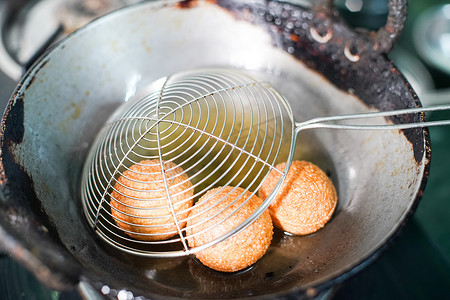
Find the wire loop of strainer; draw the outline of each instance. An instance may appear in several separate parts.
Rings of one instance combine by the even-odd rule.
[[[122,105],[106,124],[95,140],[84,166],[82,182],[82,199],[83,209],[89,224],[103,240],[113,246],[129,253],[145,256],[166,257],[185,255],[199,251],[216,244],[245,228],[265,211],[281,186],[293,157],[298,131],[314,128],[372,130],[389,130],[444,125],[450,125],[450,120],[401,124],[359,124],[339,123],[344,121],[450,109],[450,105],[425,108],[411,108],[402,110],[316,118],[305,122],[295,122],[287,101],[269,85],[240,71],[225,69],[204,69],[175,74],[157,81],[150,86],[145,97],[137,97]],[[271,170],[277,170],[281,175],[273,192],[254,213],[231,230],[203,245],[189,249],[189,226],[185,227],[187,221],[195,216],[190,215],[191,207],[176,210],[180,203],[196,201],[211,188],[230,186],[238,187],[255,194]],[[145,175],[150,177],[145,183],[128,177],[131,182],[149,184],[157,196],[146,199],[126,195],[129,199],[159,204],[137,209],[141,212],[153,210],[156,214],[144,217],[139,213],[123,213],[128,217],[132,217],[137,222],[121,221],[127,225],[135,226],[133,230],[121,228],[112,213],[112,201],[120,202],[126,208],[136,208],[112,196],[120,194],[120,177],[127,178],[135,165],[146,166],[143,161],[150,161],[159,167],[158,171]],[[195,234],[206,234],[210,231],[220,231],[220,226],[240,210],[245,202],[233,211],[225,210],[240,198],[236,197],[224,210],[217,212],[213,217],[221,217],[215,224]],[[212,203],[203,213],[219,205],[226,197],[216,199],[212,196]],[[189,197],[182,198],[187,181],[191,183]],[[285,169],[280,171],[274,167],[281,162],[286,162]],[[150,220],[164,220],[164,223],[148,224]],[[154,240],[149,238],[168,235],[172,237]],[[142,192],[131,187],[126,187],[131,191]],[[164,216],[155,212],[164,211]],[[183,169],[181,174],[174,171]],[[179,202],[173,200],[181,197]]]
[[[279,162],[287,160],[292,154],[291,148],[294,131],[292,112],[276,91],[266,83],[255,79],[243,73],[225,69],[209,69],[176,74],[153,83],[145,97],[129,100],[110,118],[94,142],[85,164],[82,183],[82,200],[84,212],[91,227],[108,243],[126,252],[147,256],[178,256],[195,252],[220,242],[248,225],[269,206],[268,200],[247,219],[232,230],[204,245],[190,249],[186,242],[189,238],[185,224],[188,219],[195,216],[189,216],[190,208],[177,212],[173,198],[185,192],[177,189],[185,183],[178,181],[185,173],[192,184],[193,195],[181,201],[196,201],[211,188],[230,186],[238,187],[255,194],[266,176]],[[112,212],[115,208],[111,206],[112,195],[118,194],[119,177],[129,174],[131,166],[158,160],[161,176],[149,174],[152,178],[149,183],[158,186],[155,192],[166,197],[165,204],[147,209],[166,212],[165,216],[145,217],[135,214],[126,216],[144,220],[171,219],[163,224],[144,225],[131,223],[139,232],[142,226],[144,233],[128,232],[119,226]],[[170,232],[174,236],[161,240],[145,240],[148,236],[158,237],[157,229],[175,223],[175,229]],[[214,230],[239,210],[239,207],[225,215],[207,230]],[[183,170],[183,174],[175,174],[170,177],[165,176],[175,167],[168,167],[172,162]],[[208,209],[214,209],[223,198],[215,201]],[[113,199],[128,208],[134,208],[118,199]],[[132,238],[129,234],[139,234],[143,239]],[[150,203],[162,199],[142,199]],[[146,229],[153,229],[152,233],[145,233]],[[287,169],[280,172],[284,178]]]

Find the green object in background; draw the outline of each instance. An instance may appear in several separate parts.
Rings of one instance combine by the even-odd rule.
[[[430,128],[431,144],[431,162],[430,173],[424,195],[413,218],[423,230],[424,234],[429,238],[429,241],[443,257],[446,264],[450,266],[450,178],[449,174],[450,166],[450,128],[445,127]],[[414,49],[412,39],[414,20],[429,8],[438,5],[449,4],[449,1],[437,0],[409,0],[409,13],[406,26],[399,45],[410,49]],[[436,70],[424,62],[431,72],[434,81],[437,88],[450,88],[450,75]],[[450,119],[450,112],[438,112],[429,116],[429,120],[446,119]],[[447,102],[450,103],[450,97]]]
[[[429,240],[419,224],[413,219],[403,230],[400,236],[396,239],[391,247],[374,263],[369,266],[356,276],[353,277],[339,287],[331,299],[336,300],[365,299],[363,300],[394,299],[406,299],[410,300],[421,299],[447,299],[450,292],[450,266],[446,260],[433,245],[433,242]]]
[[[449,174],[450,166],[450,128],[443,127],[430,128],[432,154],[431,161],[430,174],[424,195],[415,214],[414,218],[423,229],[437,248],[447,259],[447,263],[450,264],[450,178]],[[439,112],[431,115],[430,119],[446,118],[450,120],[450,113]]]
[[[0,299],[11,300],[80,300],[82,299],[76,290],[64,292],[60,292],[52,290],[43,285],[26,269],[13,260],[12,258],[6,255],[2,255],[0,258]]]

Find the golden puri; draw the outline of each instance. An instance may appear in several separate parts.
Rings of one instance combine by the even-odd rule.
[[[304,235],[313,233],[323,227],[330,219],[334,211],[337,204],[337,196],[335,188],[332,182],[324,172],[318,167],[310,162],[302,161],[293,161],[286,177],[280,189],[275,198],[269,207],[269,211],[275,226],[287,232],[298,235]],[[258,196],[263,199],[267,198],[274,188],[280,177],[280,173],[273,170],[266,179],[258,192]],[[279,170],[283,170],[286,164],[282,163],[275,167]]]
[[[188,243],[190,247],[197,247],[213,240],[228,232],[245,220],[259,207],[262,202],[260,198],[239,187],[235,188],[229,186],[225,187],[221,187],[210,190],[195,204],[187,224]],[[267,209],[262,215],[246,228],[233,236],[213,246],[200,251],[195,254],[198,259],[205,265],[214,270],[225,272],[233,272],[241,270],[252,265],[265,254],[271,242],[273,234],[273,225]],[[235,214],[230,214],[235,210],[238,210]],[[242,207],[238,209],[245,201],[247,201]]]
[[[186,225],[185,219],[189,216],[189,209],[193,204],[193,197],[194,189],[188,177],[179,166],[172,162],[164,162],[164,172],[161,171],[161,165],[160,160],[145,160],[133,165],[120,176],[117,181],[111,194],[111,212],[114,219],[118,226],[129,236],[139,240],[154,241],[167,239],[177,234],[177,227],[174,221],[174,213],[181,229]],[[164,173],[168,189],[166,190],[163,174]],[[173,213],[171,206],[173,206]]]

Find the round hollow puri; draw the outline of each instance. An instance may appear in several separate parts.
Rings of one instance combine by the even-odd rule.
[[[332,182],[326,174],[318,166],[306,161],[293,161],[279,192],[269,207],[269,211],[275,226],[287,232],[298,235],[307,235],[315,232],[324,226],[330,219],[334,211],[337,204],[337,196],[335,188]],[[281,174],[273,170],[266,179],[258,192],[259,198],[266,199],[274,188]],[[285,162],[275,166],[279,170],[283,170],[285,166]]]
[[[210,190],[204,195],[199,200],[194,206],[191,215],[193,218],[188,221],[187,225],[188,243],[190,247],[197,247],[215,239],[230,231],[242,222],[258,208],[262,202],[260,198],[250,192],[246,191],[239,187],[235,188],[228,186],[226,187],[221,187]],[[213,246],[200,251],[195,254],[198,259],[205,265],[214,270],[224,272],[235,272],[246,268],[252,265],[264,255],[269,247],[273,236],[273,225],[268,211],[266,210],[262,215],[246,228],[240,232],[221,242]],[[248,200],[235,214],[229,215],[247,200]],[[224,217],[230,215],[230,217],[223,222]],[[208,228],[217,224],[218,226]]]
[[[161,165],[160,160],[145,160],[133,165],[120,176],[117,181],[111,194],[111,212],[118,226],[129,236],[139,240],[151,241],[164,240],[169,238],[177,234],[177,227],[174,221],[174,217],[168,200],[167,193],[161,170]],[[189,209],[193,204],[193,196],[194,190],[187,174],[184,173],[181,167],[172,162],[164,162],[164,172],[168,189],[174,212],[181,229],[187,224],[185,220],[189,214]]]

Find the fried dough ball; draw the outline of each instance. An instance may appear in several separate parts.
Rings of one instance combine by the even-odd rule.
[[[120,176],[117,181],[111,194],[111,212],[117,224],[126,234],[135,239],[149,241],[165,240],[177,234],[177,229],[169,203],[161,170],[160,160],[145,160],[133,165]],[[177,219],[180,223],[181,228],[185,227],[186,221],[184,221],[189,215],[189,209],[193,204],[193,198],[194,190],[187,174],[184,173],[181,167],[172,162],[164,162],[164,171],[171,200]]]
[[[262,202],[260,198],[241,188],[235,188],[228,186],[210,190],[198,200],[191,213],[192,219],[188,220],[187,227],[188,241],[189,247],[197,247],[215,239],[230,231],[246,219],[259,207]],[[268,211],[266,210],[263,214],[245,229],[223,241],[213,246],[198,252],[195,255],[203,264],[212,269],[223,272],[236,272],[252,265],[265,254],[271,242],[273,234],[273,225]],[[239,208],[238,212],[232,215],[222,223],[220,223],[224,217],[229,215],[248,199],[250,200],[243,207]],[[237,198],[239,199],[229,207],[225,207]],[[206,231],[196,236],[190,236],[204,230]],[[218,225],[209,229],[207,227]],[[219,202],[222,197],[224,199]]]
[[[334,211],[337,204],[337,196],[335,188],[332,182],[326,174],[318,167],[310,162],[302,161],[293,161],[284,182],[275,198],[269,207],[269,211],[275,226],[287,232],[297,235],[307,235],[315,232],[324,226],[330,219]],[[262,185],[257,195],[262,199],[266,199],[274,188],[280,177],[280,173],[272,170]],[[279,170],[284,170],[286,163],[281,163],[275,167]]]

